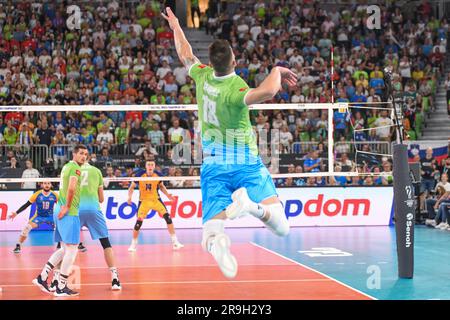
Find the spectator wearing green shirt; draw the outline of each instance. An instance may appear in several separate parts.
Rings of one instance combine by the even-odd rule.
[[[118,152],[118,154],[124,154],[127,149],[127,148],[129,141],[130,128],[129,127],[125,121],[120,122],[120,126],[115,129],[114,139],[115,139],[114,143],[116,144],[116,149]]]
[[[154,114],[152,112],[148,112],[147,116],[143,121],[141,125],[146,131],[147,132],[151,130],[154,123],[156,123],[156,120],[154,118]]]
[[[87,120],[86,130],[88,134],[90,134],[94,137],[96,136],[97,132],[96,128],[93,125],[93,124],[92,120]]]
[[[8,145],[13,145],[16,143],[18,134],[16,128],[12,126],[12,122],[10,120],[8,121],[7,122],[7,127],[4,129],[3,134],[4,139]]]
[[[102,112],[100,115],[100,119],[96,126],[97,128],[97,132],[99,132],[101,131],[103,126],[107,126],[108,128],[109,129],[113,127],[114,125],[112,119],[108,118],[106,112]]]

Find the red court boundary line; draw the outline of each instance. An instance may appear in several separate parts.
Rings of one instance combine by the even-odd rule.
[[[311,271],[321,275],[332,281],[336,282],[352,290],[373,300],[378,300],[378,299],[357,289],[346,284],[328,275],[314,269],[297,261],[280,254],[272,250],[258,244],[251,241],[249,243],[255,246],[273,254],[282,258],[298,265]]]

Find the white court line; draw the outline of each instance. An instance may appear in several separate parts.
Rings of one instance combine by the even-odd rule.
[[[170,265],[163,265],[141,266],[117,266],[118,269],[143,269],[150,268],[148,269],[155,268],[170,268],[187,267],[191,268],[206,267],[212,267],[217,268],[217,264],[211,264],[209,265],[176,265],[178,266]],[[28,268],[0,268],[0,272],[5,271],[17,271],[38,270],[42,270],[42,267],[32,267]],[[239,264],[239,266],[244,266],[242,267],[249,266],[286,266],[286,264]],[[108,269],[107,265],[102,267],[80,267],[81,270],[90,269]]]
[[[374,297],[348,285],[332,277],[314,269],[299,262],[287,257],[280,254],[276,252],[253,242],[249,242],[253,245],[267,251],[284,259],[292,262],[302,267],[319,274],[348,288],[365,296],[369,298],[375,300],[379,300]]]
[[[287,282],[285,283],[294,282],[330,282],[333,280],[327,279],[316,279],[285,279],[273,280],[275,279],[267,280],[216,280],[194,281],[158,281],[136,282],[121,282],[122,285],[144,285],[175,284],[221,284],[244,283],[274,283]],[[108,286],[112,284],[108,282],[109,283],[82,283],[78,284],[74,283],[71,283],[72,286],[78,286],[82,287],[85,286]],[[8,285],[2,285],[3,288],[12,287],[35,287],[35,284],[12,284]]]

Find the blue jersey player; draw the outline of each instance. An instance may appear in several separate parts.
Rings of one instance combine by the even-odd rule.
[[[16,253],[20,253],[22,244],[24,243],[28,236],[29,232],[33,229],[38,228],[40,225],[45,224],[49,225],[52,229],[54,228],[53,211],[54,206],[58,199],[57,194],[51,190],[52,185],[51,182],[42,182],[42,189],[36,192],[31,196],[27,202],[16,211],[11,213],[10,218],[13,219],[20,213],[22,212],[35,202],[36,206],[36,212],[29,220],[27,224],[22,231],[20,235],[19,240],[13,252]]]

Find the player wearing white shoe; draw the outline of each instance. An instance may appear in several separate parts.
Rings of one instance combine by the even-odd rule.
[[[155,210],[166,222],[169,233],[171,237],[173,249],[177,250],[184,247],[177,239],[173,222],[166,208],[159,195],[159,189],[172,201],[173,197],[168,191],[162,181],[138,181],[139,189],[139,204],[137,221],[134,228],[132,242],[128,250],[132,252],[136,251],[137,249],[138,238],[139,232],[144,220],[150,211]],[[147,171],[140,177],[160,177],[154,170],[156,165],[154,161],[146,161],[145,167]],[[128,204],[131,205],[133,192],[136,184],[135,182],[131,182],[128,192]]]
[[[109,238],[109,234],[104,216],[99,205],[104,201],[103,178],[101,171],[97,168],[87,163],[81,166],[81,185],[79,213],[80,223],[81,227],[86,226],[90,233],[92,240],[99,240],[100,243],[104,251],[104,257],[111,274],[111,290],[121,290],[121,285],[115,261],[114,253]],[[58,273],[55,269],[54,279],[50,287],[51,291],[56,290],[58,282]]]
[[[80,295],[79,293],[72,290],[67,286],[69,275],[77,254],[77,248],[80,238],[80,221],[79,217],[80,189],[81,166],[86,160],[88,152],[86,146],[82,145],[76,145],[73,150],[73,160],[68,163],[62,168],[58,202],[54,209],[54,214],[55,227],[54,238],[55,242],[61,242],[61,248],[54,252],[45,265],[41,273],[32,282],[43,291],[49,293],[50,291],[47,281],[49,273],[57,266],[61,263],[61,267],[58,285],[54,294],[56,296],[64,296],[68,297]]]
[[[203,153],[204,159],[201,170],[202,207],[203,215],[203,248],[212,254],[224,275],[229,278],[235,277],[238,268],[236,260],[230,251],[230,239],[224,232],[224,220],[228,218],[233,219],[247,214],[251,214],[263,221],[268,228],[276,234],[281,236],[288,235],[289,225],[271,177],[258,154],[256,139],[250,120],[248,105],[262,102],[272,99],[281,88],[283,81],[291,86],[296,85],[297,79],[296,75],[288,69],[280,67],[273,67],[270,73],[258,88],[250,89],[245,81],[233,72],[236,64],[232,49],[226,40],[215,40],[209,47],[209,55],[210,65],[204,65],[195,57],[179,23],[172,11],[167,7],[167,14],[162,14],[174,32],[174,41],[179,58],[189,71],[189,75],[196,83],[196,92],[199,119],[201,123]]]

